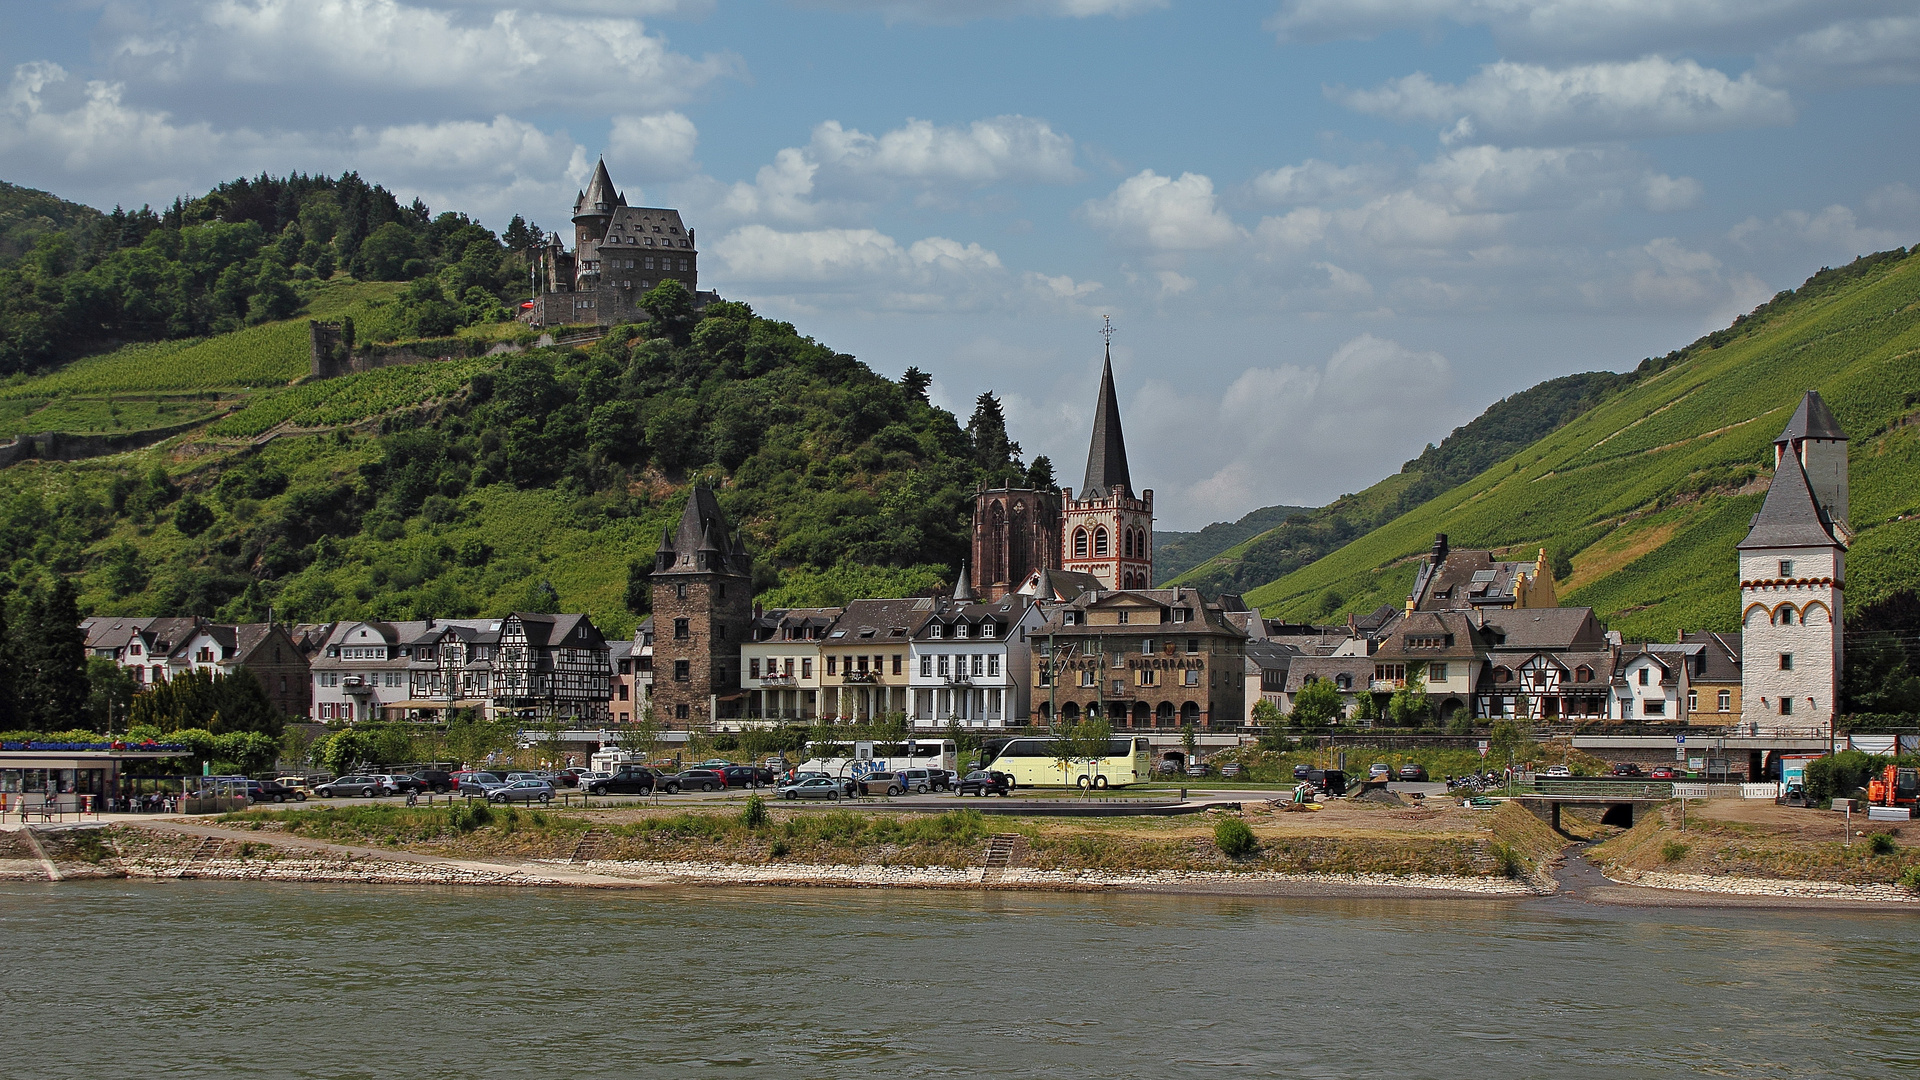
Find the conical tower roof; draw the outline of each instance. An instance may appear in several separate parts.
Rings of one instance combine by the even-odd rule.
[[[673,547],[678,554],[692,554],[702,550],[720,550],[715,546],[710,548],[713,533],[725,534],[726,528],[725,518],[711,489],[696,484],[691,490],[679,525],[674,535]]]
[[[1096,408],[1085,478],[1079,497],[1088,499],[1108,497],[1117,488],[1132,492],[1119,410],[1113,382],[1109,345],[1106,355]]]
[[[957,602],[970,602],[976,599],[970,582],[969,565],[963,558],[952,594],[952,599]]]
[[[1796,442],[1806,438],[1840,440],[1847,439],[1835,416],[1817,391],[1808,390],[1780,437],[1775,440],[1776,444]]]
[[[1808,547],[1831,547],[1839,545],[1816,502],[1797,454],[1790,452],[1782,455],[1761,510],[1753,519],[1749,534],[1737,547],[1741,549]]]
[[[602,158],[597,164],[589,184],[576,203],[575,217],[610,216],[617,207],[625,205],[624,199],[615,189]]]

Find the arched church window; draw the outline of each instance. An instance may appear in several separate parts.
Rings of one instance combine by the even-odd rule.
[[[1085,529],[1076,529],[1073,538],[1073,553],[1075,558],[1085,558],[1088,554],[1088,538]]]
[[[1134,556],[1134,540],[1133,531],[1130,527],[1123,530],[1123,553],[1126,557],[1130,558]]]
[[[1094,556],[1107,556],[1110,551],[1109,535],[1104,527],[1095,527],[1093,538]]]

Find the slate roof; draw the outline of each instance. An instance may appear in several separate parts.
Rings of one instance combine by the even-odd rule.
[[[1794,442],[1806,438],[1841,440],[1848,439],[1836,418],[1817,391],[1809,390],[1804,396],[1800,404],[1780,436],[1775,440],[1776,444]]]
[[[1044,569],[1039,571],[1034,596],[1042,601],[1055,600],[1072,602],[1085,593],[1101,591],[1105,586],[1095,574],[1057,569]]]
[[[1312,657],[1302,656],[1290,661],[1285,685],[1287,694],[1297,693],[1309,679],[1316,678],[1337,682],[1339,675],[1348,676],[1348,685],[1343,692],[1363,691],[1369,687],[1375,671],[1375,660],[1369,656],[1342,656]]]
[[[853,645],[865,642],[893,641],[904,642],[918,632],[934,612],[934,602],[929,597],[850,601],[827,634],[825,643],[829,645]]]
[[[1105,362],[1096,407],[1088,460],[1083,487],[1076,497],[1083,500],[1106,498],[1117,488],[1132,493],[1119,409],[1114,389],[1109,347],[1108,355]]]
[[[616,191],[603,159],[598,164],[587,188],[578,195],[574,210],[575,216],[610,215],[615,209],[626,205],[623,195]]]
[[[1749,535],[1737,546],[1738,550],[1807,547],[1832,547],[1839,546],[1815,500],[1797,454],[1789,452],[1782,455],[1760,512],[1753,516]]]
[[[1692,678],[1697,682],[1740,683],[1742,675],[1741,668],[1741,634],[1703,631],[1683,632],[1679,635],[1682,644],[1696,644],[1704,646],[1702,668],[1696,670]]]
[[[1540,649],[1570,650],[1582,645],[1598,648],[1605,646],[1604,633],[1589,607],[1562,607],[1558,608],[1504,609],[1488,614],[1485,628],[1494,633],[1494,648],[1507,650]]]

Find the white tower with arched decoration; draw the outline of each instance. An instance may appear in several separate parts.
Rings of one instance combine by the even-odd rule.
[[[1742,633],[1742,721],[1758,732],[1800,733],[1815,728],[1830,733],[1837,709],[1843,656],[1843,591],[1847,541],[1847,438],[1819,394],[1809,391],[1776,444],[1776,470],[1760,513],[1754,516],[1748,536],[1739,545]]]

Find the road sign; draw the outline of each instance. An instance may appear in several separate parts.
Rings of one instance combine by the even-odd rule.
[[[1684,746],[1687,737],[1683,734],[1676,734],[1675,736],[1676,744]]]
[[[1479,740],[1477,743],[1477,747],[1483,756],[1489,751],[1490,743],[1488,740]]]

